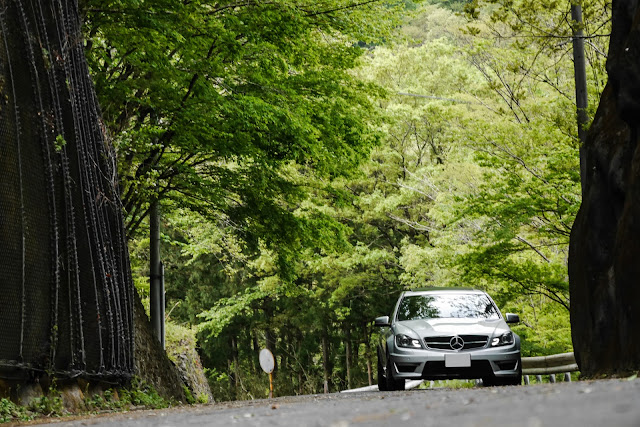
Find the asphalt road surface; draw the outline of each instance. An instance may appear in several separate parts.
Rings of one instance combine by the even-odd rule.
[[[456,427],[477,426],[516,426],[520,427],[571,426],[640,427],[640,380],[601,380],[524,386],[462,389],[418,389],[399,392],[367,392],[289,397],[178,408],[156,411],[139,411],[107,416],[98,416],[71,421],[60,420],[58,426],[147,426],[151,427],[176,426],[323,426],[338,427],[361,426],[442,426]]]

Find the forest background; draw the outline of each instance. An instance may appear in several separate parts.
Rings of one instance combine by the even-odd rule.
[[[279,395],[333,391],[375,383],[376,363],[374,317],[389,314],[401,289],[430,286],[464,286],[488,290],[503,312],[519,313],[523,322],[513,329],[521,336],[524,357],[571,351],[567,257],[570,230],[581,199],[571,35],[578,27],[585,31],[589,104],[594,110],[606,82],[605,65],[610,19],[610,0],[583,0],[584,25],[571,21],[569,2],[516,0],[395,2],[332,0],[307,3],[296,0],[229,2],[158,0],[86,0],[82,3],[88,60],[107,129],[116,149],[135,284],[143,300],[149,293],[149,208],[157,200],[162,214],[162,255],[166,274],[168,346],[196,342],[216,400],[266,397],[269,382],[257,363],[260,348],[269,348],[276,357],[275,386]]]

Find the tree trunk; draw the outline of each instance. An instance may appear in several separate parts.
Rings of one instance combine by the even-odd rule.
[[[307,353],[303,351],[303,335],[300,329],[296,329],[297,358],[296,359],[297,366],[296,367],[298,374],[298,385],[299,389],[298,392],[300,395],[304,394],[305,373],[304,371],[306,367],[310,367],[311,365],[309,358]]]
[[[231,359],[227,359],[227,371],[229,374],[229,385],[228,383],[229,395],[231,399],[231,400],[235,400],[237,398],[236,393],[236,389],[234,385],[233,363]]]
[[[239,362],[238,355],[237,338],[234,336],[232,336],[231,339],[232,364],[233,380],[233,385],[236,393],[238,392],[239,386]]]
[[[329,359],[329,350],[328,337],[326,329],[322,333],[322,350],[323,366],[324,392],[325,394],[329,393],[329,380],[330,376]]]
[[[369,386],[373,385],[372,367],[371,356],[371,349],[369,332],[366,323],[363,328],[364,334],[365,349],[365,353],[367,368],[368,380]]]
[[[252,331],[250,333],[252,342],[253,352],[253,358],[252,356],[254,373],[259,373],[261,369],[259,359],[260,345],[259,347],[258,339],[257,335]]]
[[[285,325],[285,331],[282,335],[280,346],[283,349],[281,359],[281,368],[286,372],[291,372],[290,365],[290,356],[293,352],[292,339],[291,332],[290,334],[291,329],[290,325]]]
[[[640,220],[640,142],[639,137],[640,95],[640,4],[618,1],[613,3],[612,29],[607,67],[609,78],[593,123],[589,130],[581,161],[584,165],[582,176],[583,200],[571,233],[569,260],[572,338],[577,362],[583,375],[590,377],[606,374],[623,374],[640,369],[640,342],[637,338],[637,332],[640,328],[640,287],[637,282],[640,275]]]
[[[298,372],[298,394],[300,395],[304,394],[303,391],[303,377],[302,372],[300,369]]]
[[[346,371],[347,389],[351,389],[352,387],[351,364],[352,366],[352,351],[351,334],[349,325],[345,323],[344,334],[345,332],[346,350],[345,361],[346,367]]]

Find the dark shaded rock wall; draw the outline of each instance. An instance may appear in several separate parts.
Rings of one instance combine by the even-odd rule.
[[[637,336],[640,329],[640,156],[638,132],[640,125],[640,6],[637,0],[613,1],[612,30],[607,68],[609,79],[592,125],[581,153],[583,166],[582,174],[583,202],[572,229],[569,258],[572,338],[577,361],[584,376],[625,374],[640,369],[640,341]]]
[[[188,385],[183,381],[177,368],[169,359],[166,353],[157,339],[152,332],[149,319],[139,298],[136,293],[134,298],[135,350],[135,363],[136,373],[144,382],[153,386],[163,398],[170,400],[176,400],[184,403],[187,402],[184,387]]]

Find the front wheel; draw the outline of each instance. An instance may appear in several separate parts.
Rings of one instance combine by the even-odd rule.
[[[393,391],[396,390],[405,390],[405,379],[395,379],[393,375],[393,371],[392,364],[390,357],[387,357],[387,365],[385,379],[386,377],[386,382],[387,390]]]
[[[377,361],[377,377],[378,387],[379,391],[386,391],[388,390],[387,386],[387,382],[380,354],[378,354]]]
[[[492,376],[490,377],[483,377],[482,379],[483,385],[487,387],[498,386],[517,386],[522,384],[522,374],[520,370],[518,375],[514,377],[508,378],[501,378],[499,379]]]
[[[503,379],[495,379],[487,384],[484,385],[488,386],[516,386],[521,385],[522,381],[522,377],[521,375],[516,377]],[[483,382],[484,384],[484,380],[483,378]]]
[[[519,375],[519,376],[507,381],[505,381],[505,385],[518,386],[522,384],[522,375]]]
[[[518,360],[518,371],[517,376],[503,380],[501,385],[513,386],[517,386],[522,384],[522,361],[520,357]]]
[[[491,377],[487,376],[488,377],[482,377],[482,385],[486,387],[492,387],[496,385],[494,377],[492,375]]]
[[[518,368],[517,375],[513,377],[501,378],[496,378],[493,374],[482,378],[483,385],[488,387],[495,386],[516,386],[522,384],[522,362],[520,357],[517,363]]]
[[[522,377],[523,379],[522,373],[521,360],[519,360],[518,363],[519,368],[518,371],[518,375],[515,377],[511,379],[505,380],[505,385],[510,385],[517,386],[522,384]]]

